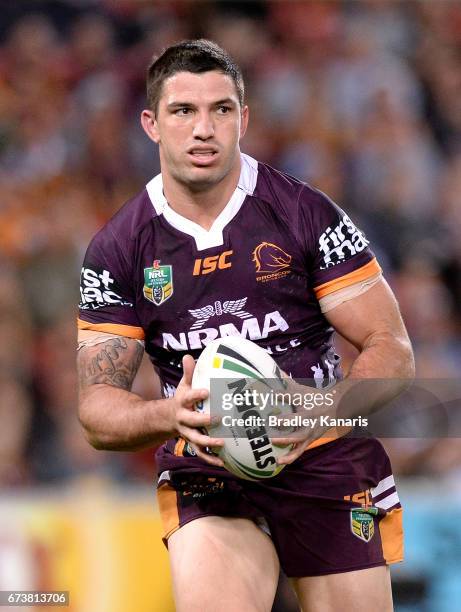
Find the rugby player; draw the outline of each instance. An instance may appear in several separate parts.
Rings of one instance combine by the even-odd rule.
[[[270,611],[281,566],[291,579],[304,612],[392,610],[392,601],[388,564],[402,560],[402,511],[387,455],[377,439],[348,437],[324,438],[322,429],[309,433],[286,458],[289,464],[278,476],[263,482],[242,481],[223,469],[221,459],[205,451],[224,442],[201,433],[200,428],[209,424],[209,417],[193,411],[194,404],[208,393],[190,388],[195,360],[210,339],[231,334],[245,336],[267,349],[285,372],[296,378],[314,377],[319,388],[341,378],[339,359],[333,345],[334,329],[355,345],[360,353],[349,374],[350,378],[403,378],[413,376],[413,353],[397,305],[364,235],[344,212],[323,193],[239,152],[249,118],[241,72],[225,51],[210,41],[196,40],[172,45],[150,64],[147,78],[148,108],[142,112],[141,123],[149,138],[159,146],[161,173],[119,211],[91,241],[82,268],[78,362],[80,386],[79,417],[91,444],[97,449],[134,450],[158,445],[158,499],[170,558],[177,611],[194,612]],[[164,386],[164,399],[145,401],[130,390],[145,349]]]

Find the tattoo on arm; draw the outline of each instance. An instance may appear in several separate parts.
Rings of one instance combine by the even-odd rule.
[[[101,344],[83,349],[79,352],[77,360],[80,391],[93,384],[106,384],[127,390],[130,390],[143,355],[143,349],[137,341],[119,336]]]

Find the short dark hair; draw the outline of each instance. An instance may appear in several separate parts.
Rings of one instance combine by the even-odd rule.
[[[154,57],[148,69],[146,82],[147,88],[147,101],[150,109],[157,113],[159,100],[161,96],[163,83],[166,79],[178,72],[191,72],[197,74],[215,70],[230,76],[234,81],[240,105],[243,106],[244,100],[244,86],[242,74],[240,68],[225,50],[215,43],[206,39],[182,41],[165,49],[160,56]]]

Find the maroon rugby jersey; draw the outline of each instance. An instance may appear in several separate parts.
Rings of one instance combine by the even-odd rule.
[[[143,191],[125,204],[92,240],[86,254],[81,275],[80,329],[98,330],[145,340],[145,349],[161,377],[166,395],[172,393],[181,376],[181,357],[188,352],[197,358],[207,342],[217,337],[240,335],[254,341],[269,351],[282,369],[296,378],[314,378],[319,386],[325,386],[340,376],[339,361],[332,344],[333,330],[321,312],[318,298],[375,275],[380,269],[365,237],[344,212],[321,191],[242,154],[242,168],[238,186],[229,202],[208,231],[178,214],[169,207],[163,194],[161,174],[151,180]],[[174,450],[174,441],[169,441],[162,453]]]

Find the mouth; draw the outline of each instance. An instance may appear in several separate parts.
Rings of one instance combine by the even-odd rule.
[[[205,166],[213,163],[218,153],[216,149],[212,148],[202,148],[196,147],[192,148],[188,151],[188,155],[192,160],[195,165]]]

